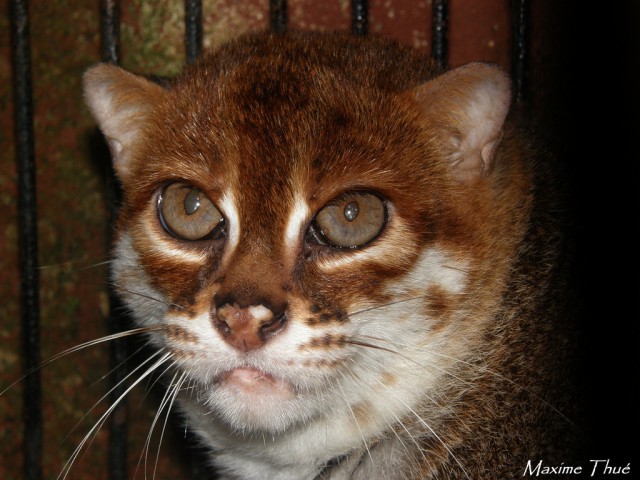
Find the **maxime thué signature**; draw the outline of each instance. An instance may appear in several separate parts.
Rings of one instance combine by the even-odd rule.
[[[590,460],[588,466],[578,465],[566,465],[562,463],[559,465],[545,465],[541,459],[536,464],[533,460],[528,460],[524,470],[523,477],[531,476],[536,477],[550,475],[566,475],[570,474],[581,475],[587,474],[590,477],[612,475],[631,475],[631,464],[623,465],[613,465],[608,458],[602,460]]]

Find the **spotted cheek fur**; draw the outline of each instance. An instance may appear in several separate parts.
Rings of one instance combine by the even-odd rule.
[[[355,252],[346,251],[331,255],[339,260],[327,268],[323,268],[318,261],[305,261],[299,271],[299,282],[301,290],[311,299],[309,310],[310,314],[306,321],[309,326],[330,322],[345,323],[350,313],[376,305],[383,305],[393,300],[394,296],[387,291],[386,286],[392,280],[400,281],[411,270],[419,251],[407,241],[405,248],[396,245],[392,250],[386,246],[378,248],[385,251],[376,253],[374,258],[350,258]]]

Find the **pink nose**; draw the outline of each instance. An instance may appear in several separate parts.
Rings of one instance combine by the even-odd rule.
[[[262,305],[256,305],[242,308],[235,304],[225,304],[220,307],[216,308],[213,320],[214,325],[221,333],[223,339],[229,344],[240,351],[245,352],[256,349],[265,344],[267,340],[278,333],[286,323],[285,311],[277,313]]]

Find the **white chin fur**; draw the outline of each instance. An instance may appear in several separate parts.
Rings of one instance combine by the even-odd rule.
[[[281,400],[278,395],[265,395],[260,397],[256,395],[248,395],[231,388],[219,385],[210,395],[206,403],[221,420],[225,424],[232,430],[240,434],[262,433],[275,434],[282,433],[292,425],[300,421],[300,408],[296,404],[295,399]]]
[[[258,434],[277,435],[308,421],[313,415],[317,415],[319,408],[318,402],[312,400],[315,396],[308,393],[296,393],[293,386],[284,381],[278,380],[265,382],[258,380],[252,385],[244,385],[236,378],[230,378],[234,374],[225,374],[222,379],[190,400],[186,399],[188,403],[194,404],[197,396],[202,407],[196,407],[206,409],[216,419],[233,433],[241,436]],[[183,405],[188,413],[190,405]]]

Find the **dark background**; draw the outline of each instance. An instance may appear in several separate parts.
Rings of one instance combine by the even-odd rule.
[[[592,436],[590,458],[611,458],[626,466],[632,459],[632,438],[638,427],[638,301],[640,292],[638,278],[639,258],[638,211],[639,203],[638,150],[638,109],[640,105],[639,42],[640,11],[636,2],[615,3],[615,8],[580,8],[557,2],[555,14],[561,27],[557,33],[558,43],[549,46],[558,52],[550,71],[556,73],[559,103],[549,105],[555,139],[568,166],[571,178],[577,251],[576,280],[583,304],[579,323],[583,328],[582,379],[584,384],[588,418]]]

